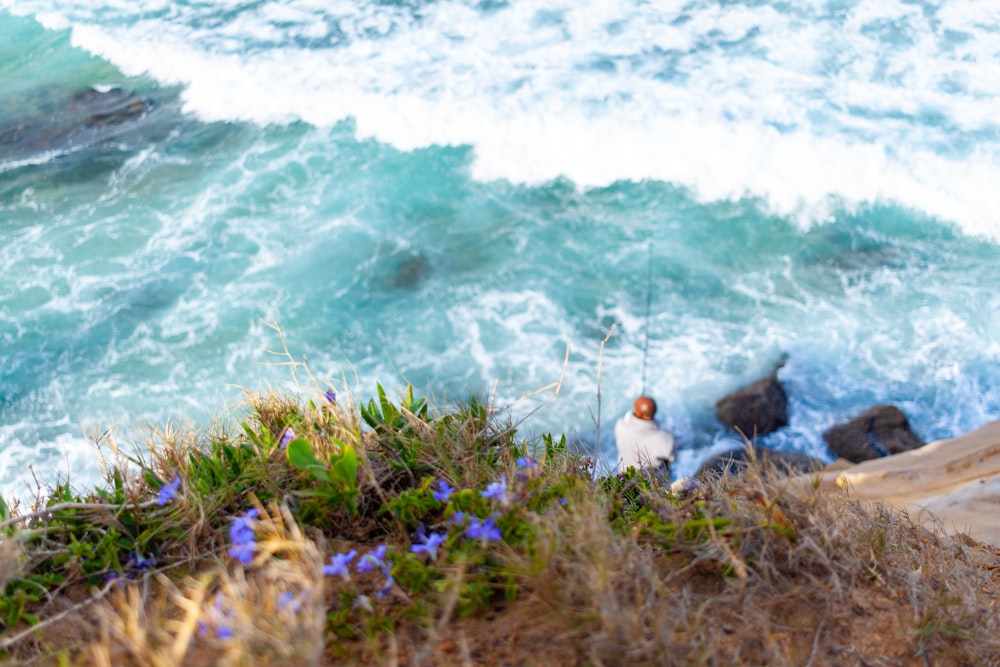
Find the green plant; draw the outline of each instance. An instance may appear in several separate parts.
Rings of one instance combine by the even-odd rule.
[[[293,466],[306,472],[319,485],[309,489],[297,490],[296,494],[300,497],[321,499],[334,507],[345,507],[351,516],[357,513],[356,503],[359,493],[357,482],[357,475],[359,464],[357,453],[353,447],[338,440],[333,440],[339,451],[330,455],[327,461],[322,461],[316,457],[310,442],[302,437],[288,442],[286,452],[288,461]]]

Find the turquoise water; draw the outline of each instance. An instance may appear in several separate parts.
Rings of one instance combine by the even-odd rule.
[[[1000,416],[1000,306],[995,265],[1000,234],[1000,134],[995,120],[1000,81],[994,54],[1000,16],[980,4],[949,2],[730,3],[701,1],[664,9],[629,0],[588,7],[548,0],[497,2],[282,1],[177,3],[0,1],[0,492],[24,494],[32,478],[95,480],[99,461],[87,439],[110,429],[123,447],[139,441],[144,425],[226,419],[246,389],[269,387],[316,396],[330,385],[366,399],[379,381],[391,389],[410,383],[446,404],[474,393],[491,397],[534,431],[553,430],[593,443],[600,413],[602,452],[613,457],[610,425],[642,388],[643,350],[648,332],[648,387],[680,445],[677,474],[691,473],[704,458],[737,442],[713,420],[714,401],[766,372],[783,352],[790,356],[780,375],[791,397],[791,424],[761,443],[827,458],[822,431],[878,402],[899,404],[924,439],[951,437]],[[317,382],[283,364],[282,335],[294,359],[306,361]],[[559,393],[534,393],[562,379]]]

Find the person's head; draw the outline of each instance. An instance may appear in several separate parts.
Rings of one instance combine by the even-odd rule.
[[[657,409],[655,401],[651,398],[647,396],[640,396],[634,401],[633,410],[634,415],[640,419],[647,420],[653,420]]]

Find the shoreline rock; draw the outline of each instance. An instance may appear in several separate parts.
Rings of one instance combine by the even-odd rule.
[[[857,417],[847,422],[830,428],[822,436],[831,451],[839,457],[854,463],[890,456],[922,447],[924,443],[912,430],[905,414],[894,405],[880,405],[869,409]]]
[[[716,403],[716,417],[728,427],[751,439],[771,433],[788,424],[788,397],[783,387],[777,378],[777,373],[788,357],[784,354],[776,364],[770,375],[754,382],[725,396]]]

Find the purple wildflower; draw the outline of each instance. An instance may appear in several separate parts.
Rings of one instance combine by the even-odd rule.
[[[358,563],[357,570],[360,573],[371,571],[379,568],[387,570],[387,566],[384,560],[387,547],[383,544],[373,551],[362,557]]]
[[[242,564],[247,565],[252,562],[257,545],[254,539],[254,533],[253,522],[258,514],[258,509],[251,509],[242,517],[236,518],[230,528],[230,537],[233,545],[228,552],[230,556],[239,560]]]
[[[390,592],[395,583],[394,578],[390,574],[386,573],[386,581],[384,586],[376,594],[376,599],[381,599]]]
[[[502,539],[502,534],[499,528],[497,527],[493,518],[489,518],[484,520],[472,519],[464,534],[467,538],[480,540],[484,543],[491,541],[497,541]]]
[[[410,549],[412,553],[427,553],[432,561],[437,559],[437,548],[445,542],[447,535],[442,533],[430,533],[429,535],[421,536],[422,543],[412,545]]]
[[[156,567],[156,562],[155,558],[151,557],[146,558],[141,556],[138,552],[134,552],[132,560],[137,569],[144,569]]]
[[[249,542],[249,543],[233,545],[228,551],[230,556],[238,560],[244,565],[249,565],[253,560],[257,544],[254,542]]]
[[[509,499],[506,479],[503,474],[499,481],[489,484],[485,490],[480,493],[481,497],[497,500],[500,504],[505,505],[509,504]]]
[[[296,437],[296,433],[291,427],[287,427],[283,433],[280,442],[280,447],[283,451],[286,449],[288,444]]]
[[[232,618],[234,612],[224,610],[225,597],[219,592],[215,598],[215,602],[211,607],[206,609],[205,616],[210,620],[206,621],[201,619],[197,619],[198,635],[203,638],[208,632],[211,627],[215,628],[216,637],[223,640],[232,638],[234,633],[231,627],[225,624]]]
[[[336,404],[336,394],[334,390],[328,388],[324,394],[325,399],[331,404]]]
[[[457,511],[452,517],[450,521],[453,525],[465,525],[467,514],[463,511]]]
[[[439,480],[438,485],[437,484],[438,490],[431,493],[433,497],[440,502],[446,502],[456,490],[455,488],[449,486],[445,480]]]
[[[340,576],[345,580],[349,580],[350,576],[348,566],[358,553],[355,549],[348,552],[331,556],[330,565],[326,565],[322,569],[323,574],[329,576]]]
[[[533,457],[519,457],[516,461],[516,465],[521,468],[524,468],[530,471],[534,471],[537,467],[537,460]]]
[[[174,478],[171,482],[162,486],[159,490],[157,498],[157,503],[159,506],[163,506],[168,502],[177,498],[177,491],[181,483],[179,476]]]
[[[299,600],[297,600],[291,592],[287,591],[278,596],[277,600],[278,608],[282,610],[290,610],[294,613],[297,613],[301,608],[301,604]]]
[[[243,516],[235,519],[230,529],[230,537],[233,543],[245,543],[253,540],[254,536],[254,531],[253,522],[259,514],[258,509],[251,509]]]

